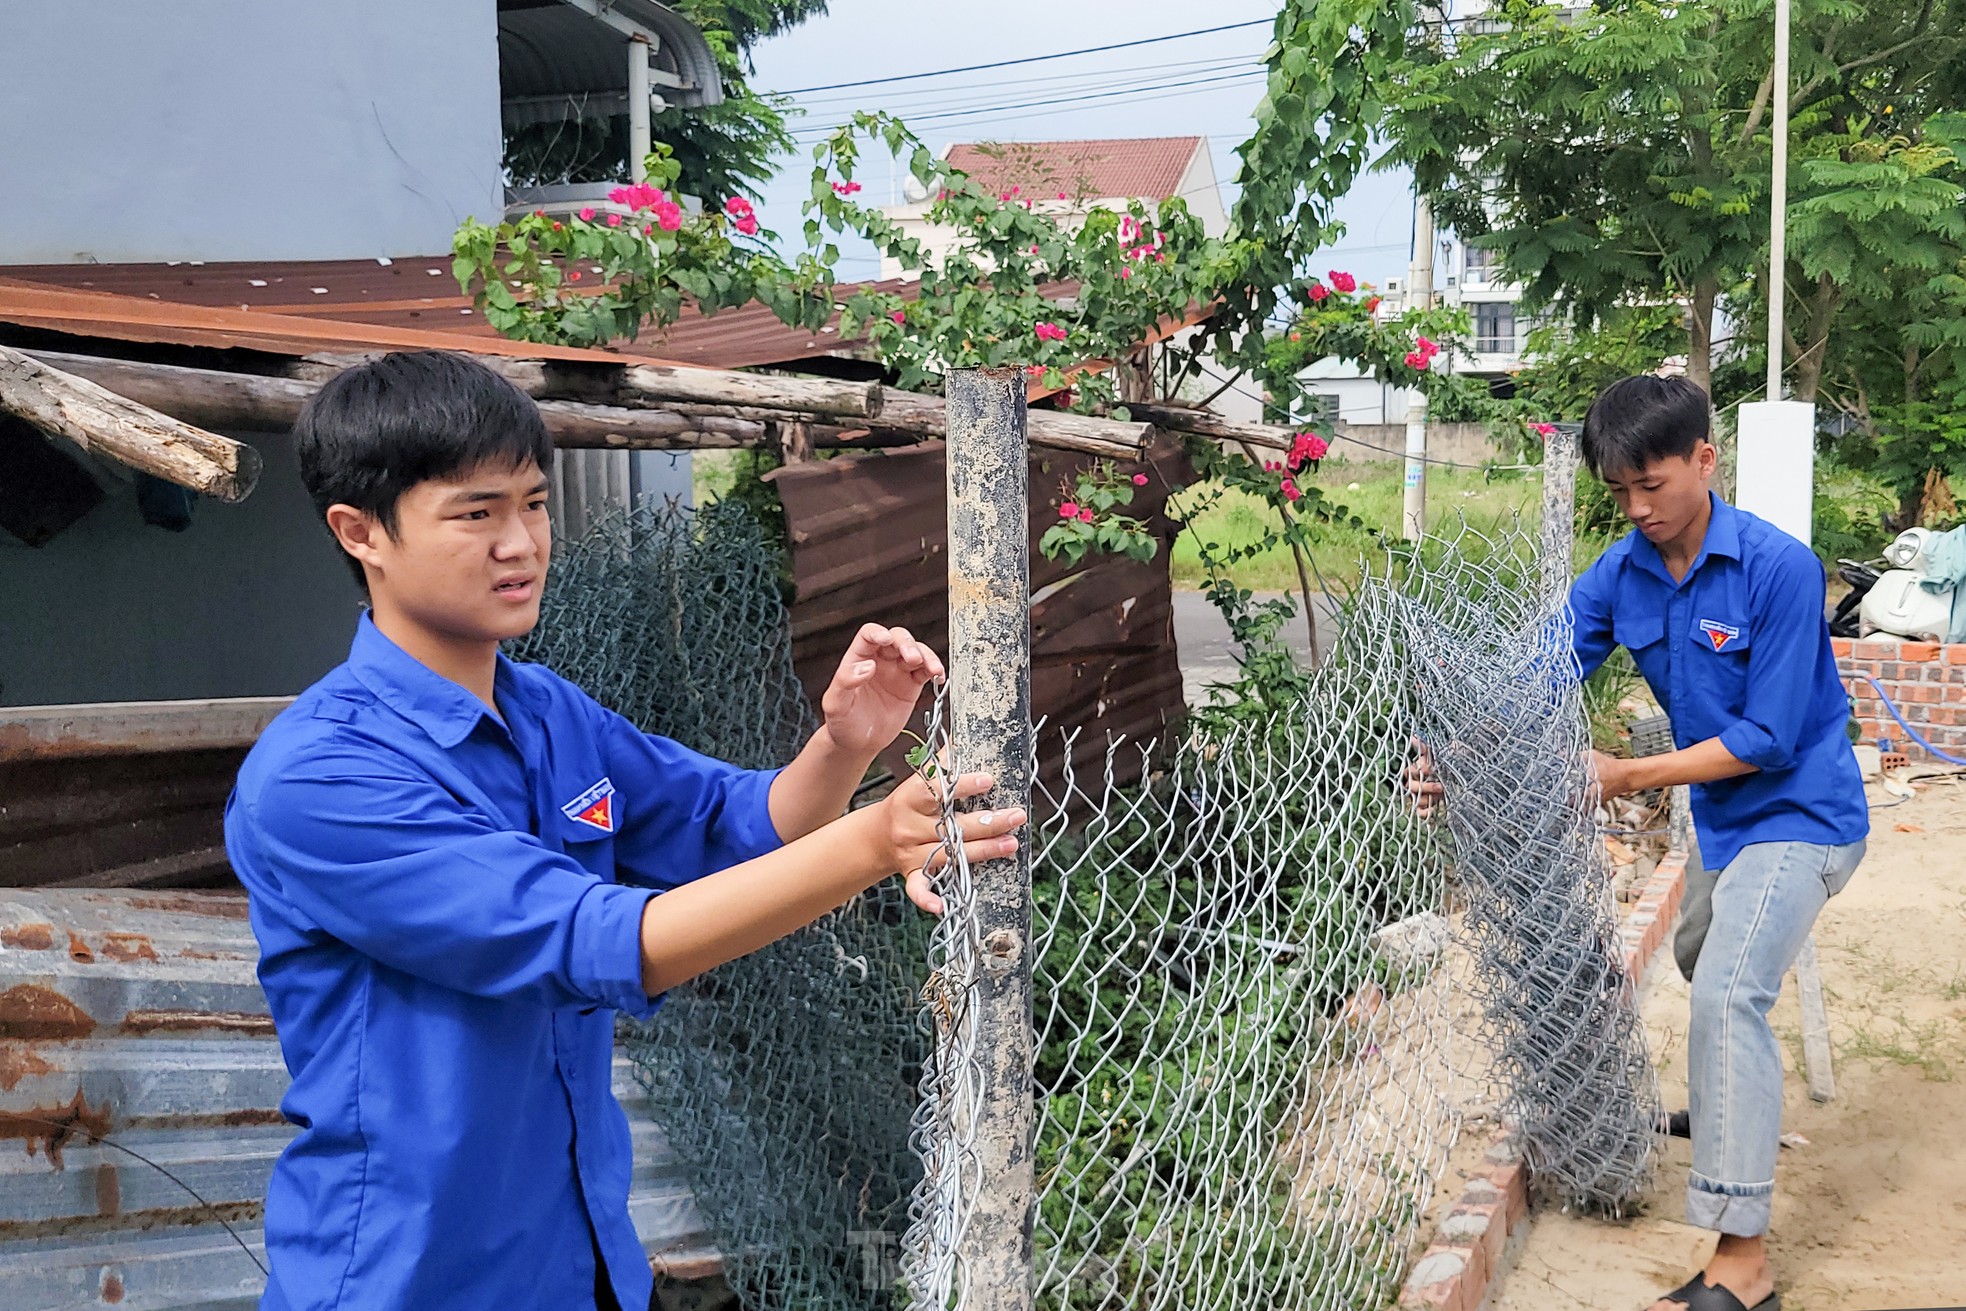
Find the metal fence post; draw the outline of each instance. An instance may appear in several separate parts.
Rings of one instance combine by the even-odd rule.
[[[993,774],[997,786],[977,804],[992,809],[1030,806],[1031,770],[1028,477],[1025,371],[1020,367],[953,369],[946,375],[949,578],[952,739],[958,767]],[[1026,840],[1015,857],[974,865],[971,874],[981,960],[973,1001],[981,1090],[973,1136],[980,1193],[956,1248],[968,1291],[963,1311],[1026,1311],[1033,1306],[1034,1133],[1030,846]]]
[[[1546,596],[1560,599],[1568,594],[1574,556],[1575,495],[1578,457],[1578,434],[1573,426],[1560,425],[1546,437],[1543,462],[1544,478],[1541,533],[1541,582]]]

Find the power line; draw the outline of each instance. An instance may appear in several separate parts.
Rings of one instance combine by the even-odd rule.
[[[1240,72],[1189,80],[1130,87],[1093,94],[1053,98],[916,116],[913,123],[933,123],[978,117],[1010,119],[1016,111],[1040,110],[1063,105],[1120,98],[1129,99],[1155,96],[1165,91],[1232,82],[1244,82],[1264,74],[1265,70],[1259,67]],[[822,128],[801,129],[795,136],[805,144],[824,139],[837,129],[838,124]]]
[[[816,92],[894,83],[1047,61],[1167,42],[1228,31],[1273,25],[1274,19],[1260,19],[1143,39],[1034,56],[911,74],[794,89],[777,94],[794,96]]]
[[[1170,70],[1187,71],[1259,62],[1255,55],[1212,57],[1050,74],[1027,78],[1015,78],[932,87],[906,89],[888,94],[903,100],[928,99],[971,92],[989,92],[1001,94],[1006,87],[1041,87],[1050,88],[1050,84],[1069,84],[1147,73],[1166,73]],[[863,104],[867,99],[857,94],[822,96],[810,101],[800,101],[795,107],[805,109],[836,104]],[[877,103],[891,103],[877,94]]]

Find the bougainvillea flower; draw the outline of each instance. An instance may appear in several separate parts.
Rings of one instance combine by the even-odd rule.
[[[1061,518],[1068,519],[1076,519],[1079,514],[1080,508],[1075,502],[1067,500],[1058,507]]]
[[[1328,275],[1332,286],[1340,293],[1353,293],[1357,288],[1357,282],[1353,275],[1348,272],[1331,270]]]
[[[1330,290],[1321,283],[1313,280],[1306,289],[1305,294],[1308,300],[1313,303],[1321,302],[1329,296]]]
[[[1149,480],[1147,475],[1143,473],[1137,473],[1133,476],[1132,481],[1135,486],[1146,486]]]
[[[592,207],[584,207],[578,212],[578,216],[581,220],[590,222],[596,217],[596,210]]]
[[[659,227],[665,231],[675,231],[682,225],[683,214],[681,206],[666,200],[654,206],[654,216]]]
[[[904,324],[906,317],[904,310],[898,308],[890,312],[889,318],[896,324]]]
[[[1095,515],[1094,511],[1089,507],[1080,507],[1078,517],[1081,522],[1090,523],[1094,521]]]
[[[746,236],[756,235],[759,230],[759,224],[754,216],[747,214],[737,219],[734,225],[737,231]]]

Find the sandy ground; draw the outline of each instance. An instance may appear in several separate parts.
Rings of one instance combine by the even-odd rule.
[[[1781,1152],[1770,1245],[1787,1311],[1853,1311],[1966,1305],[1966,970],[1966,782],[1935,781],[1904,805],[1875,810],[1868,858],[1849,887],[1829,904],[1816,928],[1836,1055],[1836,1099],[1824,1105],[1811,1101],[1803,1083],[1800,1014],[1790,986],[1772,1014],[1789,1068],[1783,1130],[1804,1140]],[[1642,1216],[1622,1224],[1540,1213],[1511,1271],[1488,1302],[1492,1311],[1637,1311],[1703,1264],[1712,1238],[1681,1223],[1689,1144],[1675,1140],[1663,1158],[1658,1185]],[[1667,1103],[1684,1107],[1687,988],[1667,954],[1654,965],[1644,1005]]]

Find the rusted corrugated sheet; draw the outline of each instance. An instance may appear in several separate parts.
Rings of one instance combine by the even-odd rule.
[[[242,747],[68,759],[31,759],[0,763],[0,888],[38,886],[150,888],[235,886],[222,845],[222,809],[246,750]]]
[[[506,339],[495,332],[457,289],[449,256],[376,261],[24,266],[0,267],[0,320],[84,336],[213,347],[240,347],[285,354],[438,347],[537,358],[616,362],[668,362],[720,368],[795,365],[851,351],[831,327],[815,332],[789,327],[755,303],[708,317],[689,313],[666,330],[601,350],[549,347]],[[911,295],[915,284],[898,280],[874,286]]]
[[[278,1110],[289,1081],[255,973],[257,954],[242,894],[0,890],[0,1308],[40,1311],[118,1303],[148,1310],[251,1307],[263,1286],[260,1223],[267,1176],[293,1131]],[[709,1245],[685,1182],[623,1058],[617,1058],[614,1089],[629,1110],[637,1157],[631,1211],[647,1250],[701,1261]]]
[[[1162,550],[1150,564],[1093,555],[1077,566],[1045,560],[1036,547],[1074,473],[1091,461],[1047,452],[1032,457],[1030,474],[1033,599],[1033,707],[1047,725],[1041,760],[1048,776],[1057,776],[1056,729],[1080,729],[1075,762],[1081,769],[1100,760],[1110,735],[1143,742],[1158,738],[1184,705],[1173,627],[1167,552],[1177,527],[1165,514],[1167,494],[1194,476],[1179,445],[1162,437],[1146,463],[1125,468],[1150,473],[1132,508],[1162,540]],[[772,476],[787,515],[797,593],[792,615],[795,666],[812,696],[821,693],[858,625],[869,620],[902,627],[943,650],[947,639],[946,491],[943,447],[935,443],[890,453],[845,457],[784,468]]]
[[[86,336],[211,347],[242,347],[283,354],[439,347],[525,357],[610,362],[665,362],[717,368],[797,367],[803,362],[855,355],[855,343],[841,340],[832,324],[815,332],[787,326],[756,302],[709,316],[688,313],[667,328],[600,350],[548,347],[504,339],[477,314],[469,297],[459,294],[447,255],[378,260],[0,266],[0,321]],[[920,288],[913,279],[840,285],[841,296],[863,288],[913,298]],[[1039,289],[1046,297],[1069,295],[1076,285],[1060,283]],[[187,314],[177,307],[196,307],[208,313]]]

